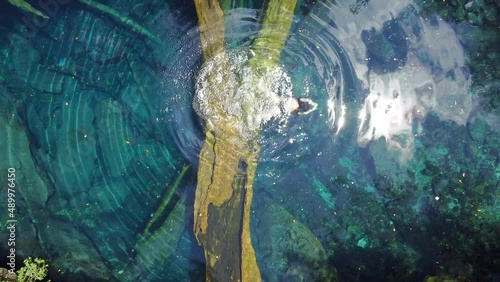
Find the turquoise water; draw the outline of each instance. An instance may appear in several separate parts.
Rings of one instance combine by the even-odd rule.
[[[264,281],[499,281],[499,202],[498,53],[498,3],[487,1],[415,2],[411,1],[362,1],[299,1],[281,60],[283,89],[291,89],[293,97],[307,97],[318,103],[318,109],[308,115],[277,115],[261,124],[261,150],[254,189],[251,224],[252,241]],[[7,168],[16,168],[16,269],[27,256],[46,258],[49,263],[49,276],[52,281],[203,281],[205,277],[205,258],[193,235],[193,202],[199,152],[204,138],[204,120],[192,109],[203,64],[195,10],[192,1],[102,2],[116,12],[104,12],[77,1],[55,2],[47,22],[6,3],[0,4],[0,110],[2,121],[1,183],[7,183]],[[225,16],[227,49],[236,54],[247,52],[261,27],[262,3],[232,3]],[[1,214],[0,250],[2,266],[8,262],[7,208]],[[2,184],[2,201],[7,206],[7,188]],[[165,198],[170,198],[165,210],[157,210]],[[284,95],[279,90],[268,95]]]

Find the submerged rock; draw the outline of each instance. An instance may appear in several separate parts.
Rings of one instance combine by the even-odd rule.
[[[291,214],[270,198],[264,197],[256,200],[255,217],[253,232],[256,236],[256,250],[258,259],[258,263],[262,273],[263,279],[267,281],[339,281],[335,267],[329,264],[328,254],[320,242],[307,226],[300,222]]]

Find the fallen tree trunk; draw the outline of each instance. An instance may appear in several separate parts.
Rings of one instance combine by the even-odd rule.
[[[232,95],[234,78],[229,70],[229,61],[225,49],[225,34],[223,13],[218,0],[195,0],[196,8],[199,22],[200,38],[205,62],[212,64],[212,71],[207,77],[209,86],[206,105],[212,113],[216,113],[218,122],[206,121],[205,139],[200,155],[194,210],[194,232],[199,244],[203,245],[205,252],[207,281],[261,281],[260,274],[250,236],[250,210],[253,194],[253,184],[260,150],[258,137],[260,128],[255,129],[250,138],[242,133],[239,127],[241,117],[228,114],[220,104],[221,95]],[[296,0],[271,0],[266,13],[262,30],[259,37],[255,42],[254,52],[258,55],[250,60],[251,67],[259,74],[265,75],[265,69],[276,67],[291,24]]]

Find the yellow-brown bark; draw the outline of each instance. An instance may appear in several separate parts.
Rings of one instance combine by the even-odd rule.
[[[259,151],[258,129],[250,140],[242,135],[238,126],[240,117],[228,115],[217,101],[219,101],[215,95],[231,95],[234,90],[230,84],[233,79],[229,70],[229,63],[225,48],[225,37],[223,13],[218,0],[195,0],[199,24],[200,38],[204,60],[213,64],[212,72],[207,76],[211,95],[205,95],[210,112],[217,114],[217,122],[208,122],[203,146],[200,155],[194,210],[194,233],[199,243],[204,247],[207,266],[207,281],[261,281],[260,274],[250,236],[250,211],[253,194],[253,184],[257,167]],[[265,68],[276,67],[292,21],[296,0],[271,0],[264,21],[264,25],[259,37],[255,42],[254,50],[257,54],[250,62],[254,69],[260,73],[265,73]]]

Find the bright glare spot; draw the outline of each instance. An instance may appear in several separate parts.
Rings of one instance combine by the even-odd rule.
[[[356,25],[349,20],[350,15],[336,14],[338,26],[334,34],[341,43],[351,61],[357,77],[364,85],[369,86],[368,94],[358,109],[354,109],[359,119],[358,134],[358,145],[365,146],[377,139],[384,138],[388,146],[399,153],[401,162],[409,160],[414,150],[415,135],[422,131],[421,122],[431,110],[436,113],[440,119],[453,121],[462,126],[468,121],[470,112],[474,105],[470,94],[471,80],[465,61],[463,48],[455,31],[449,24],[441,20],[436,23],[412,13],[407,14],[407,21],[398,21],[408,42],[408,51],[405,64],[401,64],[388,73],[378,73],[368,67],[369,58],[364,55],[367,54],[366,45],[358,35],[364,30],[376,30],[380,33],[385,22],[408,7],[411,1],[405,0],[390,3],[386,1],[373,2],[374,8],[360,11]],[[329,100],[327,104],[329,112],[329,121],[334,134],[338,133],[337,126],[343,126],[350,120],[345,121],[340,118],[349,115],[340,114],[339,100]],[[372,15],[373,11],[379,11],[377,15]],[[414,28],[417,22],[420,28]]]

